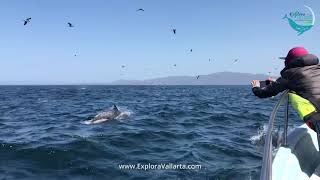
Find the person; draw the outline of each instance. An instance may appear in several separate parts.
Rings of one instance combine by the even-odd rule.
[[[251,82],[254,95],[260,98],[265,98],[274,96],[281,92],[285,90],[289,90],[289,101],[292,106],[297,112],[301,119],[313,130],[317,133],[319,139],[320,131],[320,69],[319,60],[317,56],[308,53],[306,49],[302,47],[296,47],[291,49],[288,53],[286,57],[279,58],[284,60],[285,67],[281,72],[281,77],[276,80],[269,79],[269,84],[264,87],[260,87],[260,80],[254,80]]]

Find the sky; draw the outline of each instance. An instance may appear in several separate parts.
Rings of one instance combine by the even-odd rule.
[[[0,84],[17,84],[21,83],[42,84],[71,84],[106,83],[121,79],[140,80],[160,77],[184,75],[193,76],[225,71],[267,74],[269,71],[274,76],[278,76],[283,64],[278,56],[285,56],[290,48],[297,46],[304,46],[310,53],[320,56],[319,40],[320,30],[320,1],[301,0],[265,1],[247,0],[243,1],[235,0],[107,0],[59,0],[49,1],[31,0],[27,1],[9,0],[1,0],[0,5],[1,26],[0,31]],[[282,17],[291,11],[305,9],[304,5],[311,7],[315,14],[316,19],[314,27],[300,36],[296,33]],[[23,25],[23,19],[32,18],[30,23]],[[70,29],[66,22],[71,22],[75,27]],[[136,12],[140,8],[144,8],[144,12]],[[172,31],[173,27],[177,30],[175,36]],[[233,63],[234,59],[239,59],[238,63]],[[125,64],[125,68],[120,67]]]

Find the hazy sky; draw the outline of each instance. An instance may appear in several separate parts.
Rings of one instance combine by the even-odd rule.
[[[276,57],[285,55],[292,46],[304,46],[312,53],[320,56],[320,1],[315,1],[288,0],[284,1],[228,0],[94,0],[48,0],[44,1],[36,0],[21,1],[15,0],[1,0],[0,5],[1,26],[0,31],[0,83],[13,82],[26,82],[50,84],[55,83],[95,83],[108,82],[120,79],[146,79],[165,76],[206,74],[223,71],[258,73],[267,73],[272,70],[274,75],[278,74],[280,70],[274,71],[274,67],[282,68],[283,62]],[[297,9],[304,9],[304,4],[309,6],[314,10],[316,17],[315,27],[299,37],[282,18],[285,14]],[[28,17],[32,17],[31,22],[24,27],[22,20]],[[72,22],[75,27],[69,29],[66,22]],[[173,35],[171,28],[177,28],[177,34]],[[144,8],[145,12],[135,12],[140,8]],[[233,60],[238,58],[239,62],[233,65]],[[209,63],[209,58],[215,59]],[[125,68],[120,67],[125,64]]]

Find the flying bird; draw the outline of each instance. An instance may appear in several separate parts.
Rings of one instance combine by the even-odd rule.
[[[73,27],[74,27],[72,23],[68,22],[68,24],[67,22],[68,26],[72,28]]]
[[[123,65],[120,67],[125,68],[125,65]]]
[[[178,65],[174,64],[175,67]]]
[[[172,29],[173,33],[176,34],[176,29]]]
[[[238,59],[235,59],[233,63],[239,62],[238,61]]]
[[[191,52],[194,50],[190,49],[190,53]]]
[[[31,19],[32,18],[28,18],[24,20],[22,21],[24,21],[24,25],[28,25],[26,24],[29,23]]]
[[[199,75],[195,78],[199,79],[200,75]]]
[[[135,10],[137,11],[146,11],[144,9],[140,8],[140,9]]]

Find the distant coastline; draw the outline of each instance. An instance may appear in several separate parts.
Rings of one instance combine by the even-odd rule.
[[[110,83],[110,85],[250,85],[251,80],[255,79],[260,80],[264,80],[268,78],[268,75],[260,74],[243,73],[233,72],[217,72],[219,73],[214,73],[206,75],[199,75],[199,76],[198,80],[196,76],[173,76],[158,78],[143,80],[120,80]]]
[[[262,80],[266,79],[269,75],[261,74],[244,73],[234,72],[219,72],[205,75],[199,75],[199,79],[195,76],[172,76],[156,78],[143,80],[119,80],[111,82],[92,83],[76,82],[72,82],[68,83],[64,82],[43,82],[21,81],[14,81],[0,82],[0,86],[11,86],[28,85],[33,86],[48,85],[77,85],[81,86],[92,85],[250,85],[251,80],[255,79]]]

